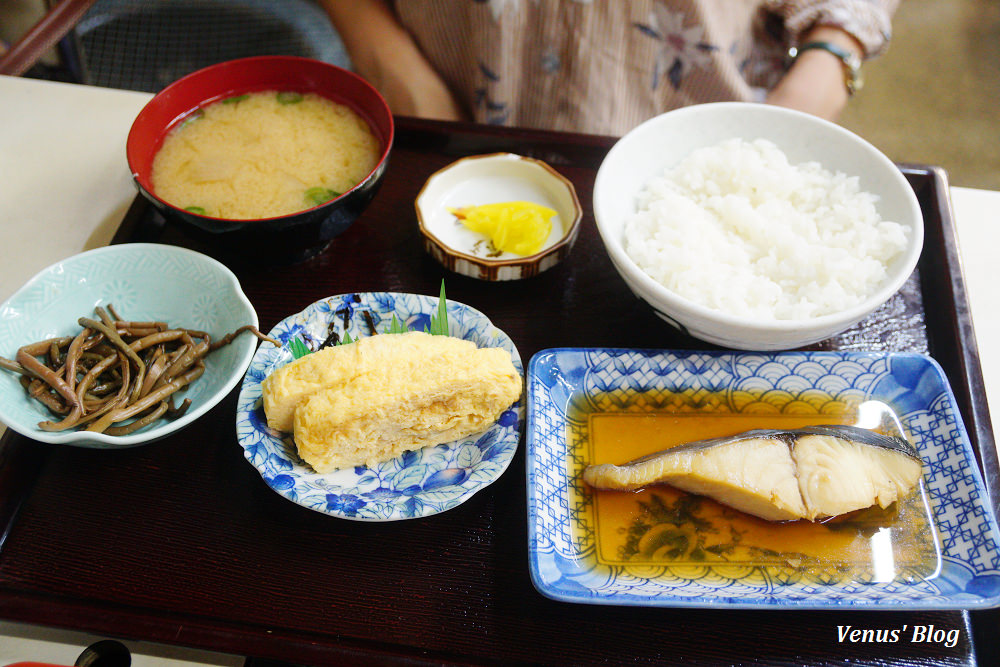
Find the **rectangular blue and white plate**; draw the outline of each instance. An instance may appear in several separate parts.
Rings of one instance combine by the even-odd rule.
[[[713,608],[885,609],[970,609],[1000,606],[1000,551],[997,528],[972,448],[945,375],[936,361],[919,354],[864,352],[735,353],[574,348],[542,350],[531,359],[527,375],[527,481],[530,573],[535,587],[546,597],[576,603]],[[887,510],[864,510],[827,523],[768,523],[659,484],[637,493],[594,492],[579,477],[587,464],[629,460],[620,434],[635,427],[639,446],[651,452],[665,422],[682,430],[700,422],[717,430],[758,420],[793,425],[857,417],[876,405],[916,447],[925,466],[919,490]],[[642,418],[669,419],[651,428]],[[622,460],[607,461],[617,451]]]

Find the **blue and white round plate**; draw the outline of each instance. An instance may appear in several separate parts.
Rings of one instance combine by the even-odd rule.
[[[268,428],[263,408],[261,383],[268,374],[294,359],[293,351],[302,343],[314,351],[333,333],[343,340],[345,333],[355,340],[365,336],[388,330],[393,317],[411,329],[425,330],[438,307],[438,298],[408,293],[373,292],[343,294],[324,298],[278,323],[268,334],[282,342],[282,348],[261,344],[244,377],[237,405],[236,432],[246,458],[274,491],[299,505],[334,516],[358,521],[388,521],[425,517],[454,508],[499,478],[509,465],[517,449],[524,420],[524,403],[522,398],[504,412],[490,429],[456,441],[410,452],[372,468],[363,466],[319,474],[299,457],[291,435]],[[446,301],[450,335],[475,342],[480,347],[502,347],[510,353],[514,364],[523,379],[523,365],[512,340],[482,313],[456,301]]]

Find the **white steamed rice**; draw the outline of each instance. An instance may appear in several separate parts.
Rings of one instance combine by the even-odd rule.
[[[857,178],[827,171],[814,161],[792,166],[782,151],[768,140],[747,141],[735,139],[695,151],[674,167],[648,183],[638,196],[638,210],[625,224],[624,249],[644,272],[677,294],[712,309],[739,316],[783,320],[805,319],[841,311],[861,303],[881,285],[892,262],[906,247],[908,230],[903,225],[881,219],[876,209],[877,196],[860,190]]]

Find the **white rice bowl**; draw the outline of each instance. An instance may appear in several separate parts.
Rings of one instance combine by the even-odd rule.
[[[861,321],[900,290],[917,265],[923,244],[923,218],[916,195],[901,170],[891,160],[859,136],[835,124],[801,112],[767,104],[724,102],[689,106],[654,117],[631,130],[614,145],[603,160],[593,186],[594,219],[611,262],[629,288],[661,318],[690,336],[729,348],[767,351],[802,347],[836,335]],[[718,147],[734,139],[752,147],[735,151]],[[717,150],[726,152],[724,160],[712,155]]]
[[[907,248],[907,228],[897,222],[882,220],[876,208],[877,196],[859,189],[858,178],[828,171],[815,161],[794,165],[774,143],[764,139],[748,141],[736,137],[713,146],[698,149],[663,174],[649,181],[639,194],[636,213],[625,222],[624,249],[645,273],[677,294],[712,309],[739,316],[785,320],[805,319],[835,313],[860,304],[883,283],[893,260]]]

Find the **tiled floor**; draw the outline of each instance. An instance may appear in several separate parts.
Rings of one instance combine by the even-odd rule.
[[[894,19],[894,36],[888,53],[865,66],[866,86],[852,102],[840,122],[872,143],[895,161],[944,166],[952,185],[1000,190],[1000,2],[993,0],[903,0]]]

